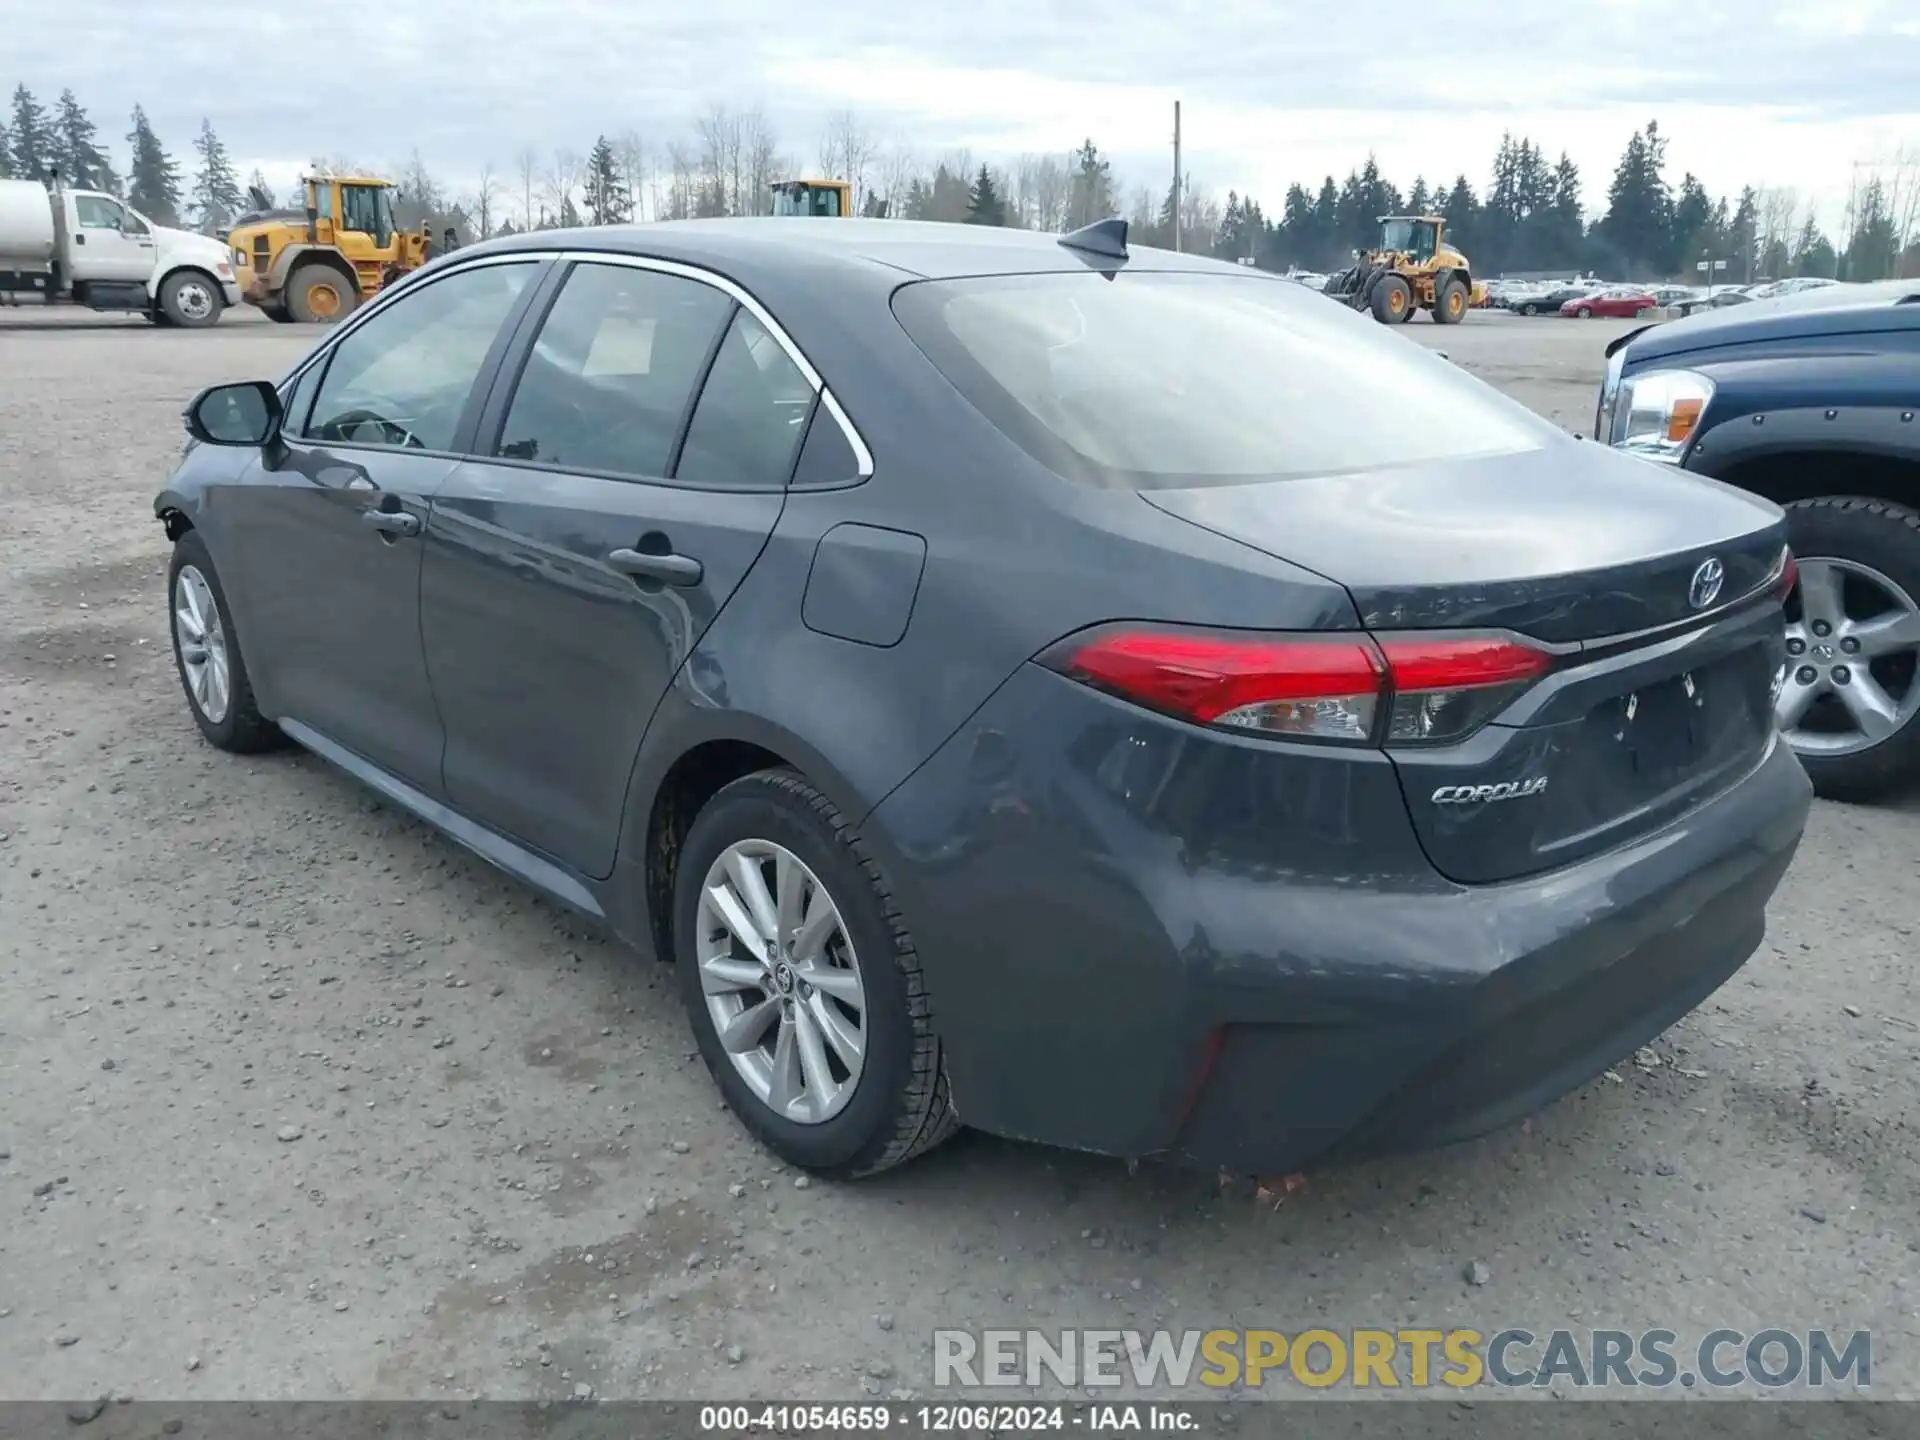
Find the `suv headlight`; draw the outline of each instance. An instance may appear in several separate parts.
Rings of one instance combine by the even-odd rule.
[[[1716,388],[1707,376],[1687,370],[1654,370],[1615,381],[1611,401],[1602,401],[1607,411],[1606,441],[1613,447],[1646,458],[1667,463],[1678,463],[1698,430]]]

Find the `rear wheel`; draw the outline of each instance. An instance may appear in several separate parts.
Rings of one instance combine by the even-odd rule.
[[[702,1056],[729,1105],[762,1143],[786,1162],[833,1176],[855,1177],[890,1168],[939,1144],[957,1127],[917,953],[876,862],[827,797],[790,770],[766,770],[722,788],[696,818],[681,849],[675,886],[673,942],[684,998]]]
[[[1819,794],[1835,799],[1872,800],[1920,777],[1920,513],[1886,502],[1862,498],[1821,498],[1788,506],[1790,540],[1799,565],[1799,584],[1788,602],[1788,670],[1776,708],[1780,730],[1800,757]]]
[[[1375,284],[1370,298],[1371,308],[1376,319],[1383,323],[1396,324],[1406,320],[1412,308],[1412,291],[1406,280],[1399,275],[1386,275]]]
[[[293,323],[293,319],[283,304],[264,304],[258,307],[269,319],[277,323]]]
[[[1458,324],[1468,309],[1469,293],[1467,285],[1458,279],[1450,279],[1442,287],[1433,311],[1435,322],[1443,324]]]
[[[293,318],[302,323],[333,323],[345,317],[358,303],[358,291],[343,273],[326,264],[310,263],[295,270],[286,287],[285,303]]]

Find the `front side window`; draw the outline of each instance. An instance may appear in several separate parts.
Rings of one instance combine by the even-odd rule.
[[[390,211],[387,207],[385,187],[357,185],[342,186],[342,229],[371,235],[377,245],[384,247],[391,235]]]
[[[74,203],[79,225],[86,229],[118,231],[122,228],[123,209],[119,204],[104,197],[84,195],[75,197]]]
[[[1069,479],[1111,488],[1156,489],[1287,479],[1519,452],[1544,447],[1556,430],[1447,361],[1356,314],[1277,279],[1145,272],[1107,276],[1090,271],[914,283],[896,293],[895,315],[933,362],[996,426],[1040,461]]]
[[[674,475],[684,483],[725,488],[783,488],[786,484],[815,399],[814,388],[766,328],[746,310],[738,309],[702,389]]]
[[[335,348],[303,433],[311,440],[444,451],[450,449],[469,394],[502,325],[539,267],[530,262],[473,267],[412,289],[346,335]]]
[[[575,267],[541,326],[516,387],[495,450],[499,457],[622,476],[665,477],[688,402],[731,310],[732,300],[711,286],[690,279],[627,266],[587,263]]]

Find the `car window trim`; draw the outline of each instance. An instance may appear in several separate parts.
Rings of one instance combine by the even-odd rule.
[[[474,267],[538,261],[550,268],[523,297],[525,304],[515,322],[501,328],[509,341],[501,356],[489,355],[488,392],[480,413],[471,417],[463,414],[460,437],[467,446],[453,458],[561,471],[565,468],[480,454],[479,435],[467,433],[467,420],[487,421],[505,359],[524,362],[520,341],[531,308],[537,301],[548,307],[575,263],[611,264],[675,275],[714,287],[754,316],[793,362],[816,394],[816,412],[823,407],[835,420],[856,457],[857,476],[846,484],[862,483],[873,476],[876,466],[869,446],[831,388],[788,332],[750,292],[724,275],[694,265],[652,257],[604,251],[542,248],[506,251],[496,255],[463,257],[432,278],[432,284]],[[287,383],[295,381],[308,364],[329,364],[334,349],[358,328],[425,281],[426,270],[414,279],[383,291],[374,302],[355,313],[320,353],[298,367]],[[533,332],[528,332],[526,348],[530,350]],[[379,451],[393,447],[359,446]],[[541,294],[551,285],[552,294]],[[686,487],[711,490],[717,487]]]
[[[535,273],[501,324],[477,372],[447,449],[406,448],[353,441],[318,440],[303,434],[283,436],[285,441],[333,451],[392,453],[459,460],[471,454],[476,429],[493,390],[499,366],[522,325],[528,309],[551,277],[553,252],[514,252],[496,257],[485,257],[415,283],[397,286],[382,295],[331,338],[281,386],[283,402],[309,370],[320,369],[307,418],[325,385],[328,370],[339,348],[362,325],[404,297],[468,271],[501,264],[535,264]]]

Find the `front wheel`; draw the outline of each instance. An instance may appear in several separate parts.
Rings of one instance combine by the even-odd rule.
[[[1526,316],[1536,316],[1539,312],[1539,307],[1535,304],[1530,302],[1525,304],[1521,307],[1521,313]]]
[[[167,277],[160,287],[158,295],[159,312],[169,324],[185,328],[204,328],[218,323],[225,306],[225,301],[218,285],[207,277],[196,272],[181,271]]]
[[[957,1128],[917,952],[876,862],[827,797],[792,770],[767,770],[725,786],[696,817],[679,855],[671,933],[683,996],[703,1059],[729,1105],[758,1140],[788,1163],[831,1176],[856,1177],[895,1166],[937,1145]]]
[[[273,749],[283,742],[280,730],[259,713],[234,628],[231,611],[210,554],[197,531],[187,529],[176,542],[169,570],[170,627],[177,670],[194,720],[202,735],[217,748],[240,754]]]
[[[335,323],[355,309],[359,299],[357,287],[341,272],[328,264],[310,262],[296,269],[286,285],[284,302],[290,314],[301,323]]]
[[[1433,312],[1435,322],[1443,324],[1457,324],[1462,320],[1468,308],[1469,290],[1465,283],[1455,279],[1444,284],[1436,300]]]
[[[1578,317],[1583,319],[1592,318],[1594,314],[1593,308],[1586,306],[1578,307],[1577,313]]]
[[[1775,711],[1781,732],[1800,757],[1819,795],[1834,799],[1875,800],[1920,777],[1920,514],[1903,506],[1866,498],[1828,497],[1788,505],[1789,539],[1799,565],[1799,582],[1787,605],[1787,671]]]

